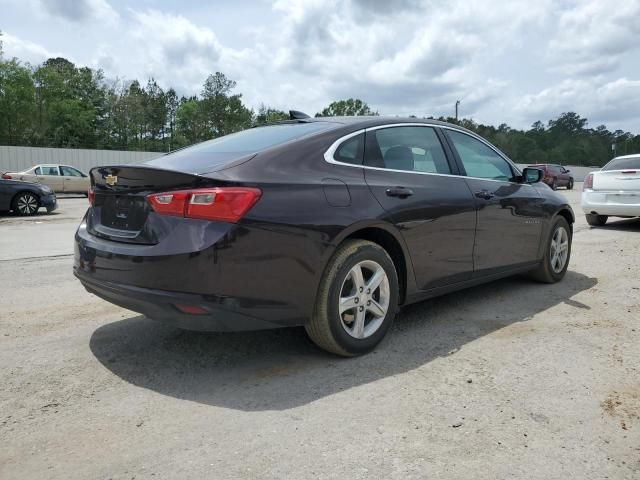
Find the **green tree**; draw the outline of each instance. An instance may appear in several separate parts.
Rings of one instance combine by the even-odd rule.
[[[31,71],[15,59],[7,61],[0,59],[0,143],[7,145],[20,145],[28,143],[32,132],[35,115],[35,88],[31,76]]]
[[[378,111],[373,111],[366,103],[359,99],[350,98],[345,100],[340,100],[332,102],[329,106],[325,108],[320,112],[316,114],[316,117],[339,116],[355,116],[374,115],[378,115]]]
[[[254,118],[254,124],[262,124],[275,122],[289,119],[289,115],[285,112],[274,108],[267,107],[262,103],[259,108],[257,113]]]

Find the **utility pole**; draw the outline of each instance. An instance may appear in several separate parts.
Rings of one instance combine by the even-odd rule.
[[[455,116],[456,122],[458,119],[458,109],[460,102],[461,104],[460,100],[457,100],[455,104]]]

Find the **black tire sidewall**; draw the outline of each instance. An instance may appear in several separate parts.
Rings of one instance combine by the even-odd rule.
[[[384,250],[370,245],[366,245],[361,247],[342,264],[337,271],[329,291],[327,311],[329,325],[333,338],[348,354],[357,355],[371,351],[384,338],[392,323],[397,311],[398,299],[398,284],[397,273],[394,265]],[[340,292],[344,279],[354,265],[365,260],[373,260],[383,267],[389,281],[390,295],[389,308],[382,324],[374,334],[364,339],[357,339],[350,336],[342,326],[338,309]]]

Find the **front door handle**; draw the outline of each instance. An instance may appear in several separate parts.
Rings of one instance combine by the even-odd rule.
[[[406,198],[412,195],[413,195],[413,191],[411,189],[403,187],[393,187],[386,190],[386,195],[392,197]]]
[[[495,195],[494,193],[490,192],[487,190],[480,190],[482,191],[475,192],[475,196],[482,199],[488,200],[494,197]]]

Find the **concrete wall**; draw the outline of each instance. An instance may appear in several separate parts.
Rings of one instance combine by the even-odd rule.
[[[103,150],[73,149],[27,147],[0,146],[0,172],[19,172],[27,169],[34,165],[47,163],[68,165],[76,167],[85,172],[96,166],[103,165],[132,163],[161,155],[161,153],[153,152],[138,152]]]

